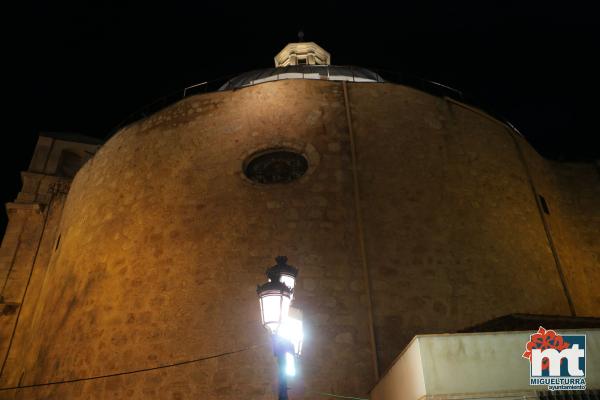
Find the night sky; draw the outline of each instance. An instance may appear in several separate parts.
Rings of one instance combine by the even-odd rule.
[[[587,160],[600,158],[600,149],[595,140],[598,135],[598,45],[599,30],[598,15],[589,2],[480,1],[476,2],[425,1],[376,3],[372,1],[349,2],[304,1],[271,3],[253,2],[221,4],[198,1],[166,1],[160,6],[147,3],[59,1],[19,2],[18,9],[3,9],[4,99],[10,105],[4,107],[5,128],[1,148],[2,203],[14,200],[20,187],[19,171],[27,169],[39,131],[78,133],[103,139],[127,116],[154,100],[195,83],[217,79],[253,69],[273,66],[273,57],[286,43],[296,41],[298,29],[304,29],[306,41],[315,41],[331,53],[333,64],[362,66],[401,72],[406,75],[435,81],[460,89],[483,105],[510,120],[545,157],[564,160]],[[0,236],[4,229],[6,217],[3,211],[0,218]]]

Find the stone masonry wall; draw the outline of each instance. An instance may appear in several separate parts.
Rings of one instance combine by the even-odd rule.
[[[1,276],[2,311],[0,315],[0,359],[3,377],[10,376],[21,378],[22,354],[11,350],[27,347],[35,334],[32,328],[33,312],[36,308],[52,250],[57,242],[57,227],[60,219],[69,180],[35,173],[23,173],[23,187],[17,202],[7,204],[9,222],[0,251],[2,255]],[[8,367],[15,364],[19,367]]]
[[[374,296],[375,327],[380,365],[384,371],[415,334],[451,332],[509,313],[568,314],[568,308],[524,167],[518,156],[511,133],[502,124],[457,103],[433,97],[413,89],[394,85],[383,85],[374,90],[370,86],[354,85],[350,92],[355,129],[357,136],[358,160],[369,264]]]
[[[592,164],[576,164],[551,162],[542,158],[523,141],[522,148],[527,158],[539,194],[545,198],[549,213],[544,212],[543,216],[547,222],[549,231],[552,236],[568,289],[573,300],[576,316],[598,316],[600,308],[600,293],[597,289],[600,285],[600,213],[600,171]]]

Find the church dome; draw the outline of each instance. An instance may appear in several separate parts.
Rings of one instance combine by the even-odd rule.
[[[290,65],[282,67],[269,68],[250,71],[237,76],[226,82],[219,90],[237,89],[243,87],[271,81],[290,79],[305,79],[358,82],[384,82],[384,79],[378,74],[366,68],[353,66],[318,65],[302,64],[297,65]]]

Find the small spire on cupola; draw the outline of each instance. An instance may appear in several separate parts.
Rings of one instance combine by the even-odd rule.
[[[300,30],[298,33],[298,42],[303,42],[304,40],[303,41],[304,37],[304,34],[303,30]]]
[[[276,55],[274,59],[276,67],[283,67],[293,65],[329,65],[331,61],[331,57],[328,52],[314,42],[304,42],[304,33],[302,29],[298,33],[298,42],[288,44]]]

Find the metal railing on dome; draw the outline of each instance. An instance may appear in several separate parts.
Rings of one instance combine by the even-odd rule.
[[[236,75],[231,75],[191,85],[161,97],[147,104],[130,114],[117,125],[106,135],[105,140],[106,141],[121,129],[135,122],[143,119],[189,96],[217,91],[223,84]]]
[[[414,88],[438,97],[447,97],[475,108],[479,109],[497,120],[502,122],[511,128],[518,136],[523,136],[519,130],[500,112],[494,107],[489,104],[484,102],[479,98],[469,93],[449,86],[441,83],[410,75],[395,71],[374,68],[372,70],[376,72],[384,78],[388,82],[399,84]]]
[[[338,82],[342,80],[359,83],[365,82],[364,80],[354,79],[354,69],[369,70],[383,79],[372,80],[367,83],[392,83],[407,86],[440,97],[446,97],[479,109],[496,119],[506,124],[517,134],[522,136],[518,129],[492,107],[483,103],[473,96],[444,84],[409,75],[404,73],[377,68],[366,68],[350,66],[338,67],[346,69],[350,72],[347,79],[334,80]],[[233,87],[229,83],[234,81],[241,74],[233,74],[223,77],[191,85],[160,98],[142,107],[127,117],[111,130],[104,140],[106,140],[126,126],[143,119],[187,97],[195,95],[219,91],[237,90],[241,87],[251,86],[277,80],[294,79],[308,79],[304,77],[293,78],[285,77],[286,74],[274,74],[268,81],[250,82],[241,86]],[[264,70],[274,70],[268,68]]]

